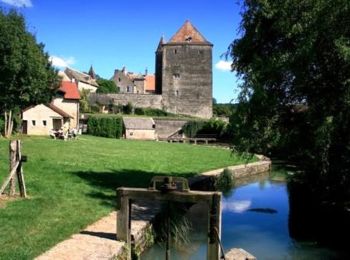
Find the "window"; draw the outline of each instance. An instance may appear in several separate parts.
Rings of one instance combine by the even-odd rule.
[[[120,76],[118,79],[119,83],[121,80]]]
[[[186,36],[185,41],[187,42],[191,42],[192,41],[192,37],[190,36]]]
[[[43,120],[43,126],[47,126],[47,121],[45,120]]]
[[[175,48],[174,53],[177,54],[177,49],[176,50]]]
[[[133,89],[132,86],[127,86],[127,92],[129,93],[133,92],[132,89]]]
[[[177,96],[179,95],[179,91],[177,89],[175,92],[176,97]]]
[[[174,73],[173,76],[174,79],[179,79],[180,78],[180,74],[178,73]]]
[[[32,125],[35,126],[36,125],[36,121],[34,120],[32,120]]]

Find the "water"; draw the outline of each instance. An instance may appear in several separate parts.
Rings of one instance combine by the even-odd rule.
[[[316,243],[310,242],[298,242],[292,239],[289,234],[289,205],[287,189],[285,182],[271,180],[268,176],[264,176],[259,181],[255,180],[248,184],[244,184],[234,189],[222,199],[222,240],[224,248],[227,251],[232,248],[242,248],[261,259],[342,259],[339,253],[326,248],[319,247]],[[179,259],[183,260],[188,259],[206,259],[206,230],[207,220],[205,207],[196,206],[190,213],[195,229],[192,233],[191,237],[192,243],[180,250],[172,250],[172,259]],[[142,255],[141,259],[152,260],[165,259],[165,251],[164,246],[156,245]]]

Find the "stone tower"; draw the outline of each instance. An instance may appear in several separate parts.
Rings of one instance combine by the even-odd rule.
[[[166,111],[177,114],[183,114],[195,116],[203,118],[212,118],[212,50],[213,44],[207,41],[195,27],[187,20],[178,31],[166,44],[162,36],[156,51],[156,94],[162,94],[163,106]]]

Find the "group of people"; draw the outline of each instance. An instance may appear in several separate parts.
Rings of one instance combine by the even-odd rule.
[[[57,130],[51,129],[49,135],[54,139],[61,139],[65,140],[72,139],[76,139],[78,134],[78,132],[76,128],[71,128],[73,129],[62,127],[61,128]]]

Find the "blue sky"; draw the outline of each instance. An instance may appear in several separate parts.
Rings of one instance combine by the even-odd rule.
[[[96,73],[105,78],[111,78],[115,69],[126,66],[128,71],[144,72],[147,67],[149,73],[154,73],[155,59],[154,54],[161,36],[164,35],[167,40],[188,20],[214,45],[213,52],[213,95],[221,104],[237,97],[237,80],[234,73],[230,71],[230,63],[220,57],[227,49],[232,40],[237,37],[240,18],[240,8],[235,0],[179,0],[175,1],[141,0],[0,0],[0,7],[7,9],[14,7],[25,16],[29,30],[36,35],[38,41],[45,44],[45,49],[53,58],[54,64],[63,66],[67,65],[82,71],[87,71],[92,64]]]

